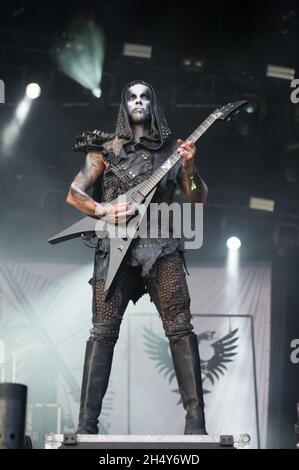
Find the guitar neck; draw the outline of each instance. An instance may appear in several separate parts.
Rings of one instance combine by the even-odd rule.
[[[146,180],[138,191],[142,196],[142,197],[146,197],[160,181],[171,169],[182,157],[176,149],[155,172]],[[186,140],[195,143],[208,129],[215,121],[217,118],[211,114]]]

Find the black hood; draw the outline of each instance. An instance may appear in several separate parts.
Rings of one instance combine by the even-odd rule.
[[[139,80],[128,83],[123,90],[121,96],[121,102],[118,114],[116,125],[116,136],[123,138],[130,140],[129,141],[133,139],[133,135],[129,119],[129,114],[127,109],[126,100],[126,91],[132,86],[136,84],[141,84],[148,87],[150,91],[151,122],[151,128],[152,136],[156,138],[160,141],[160,145],[161,147],[171,134],[169,127],[164,114],[161,109],[157,102],[156,95],[151,85],[141,80]]]

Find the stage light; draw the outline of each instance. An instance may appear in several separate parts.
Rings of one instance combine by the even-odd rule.
[[[41,93],[41,89],[39,85],[36,83],[31,83],[27,85],[26,90],[26,96],[30,99],[35,99],[39,97]]]
[[[267,211],[273,212],[274,211],[275,201],[273,200],[265,199],[263,198],[251,197],[249,202],[249,206],[251,209]]]
[[[205,63],[204,59],[203,58],[193,57],[186,57],[181,60],[181,67],[187,71],[192,72],[198,73],[202,71],[204,67]]]
[[[13,118],[3,130],[2,135],[2,141],[1,145],[3,154],[6,155],[11,155],[13,147],[17,140],[20,134],[21,129],[32,106],[33,100],[28,97],[27,92],[16,108]]]
[[[195,67],[202,67],[203,65],[203,61],[198,59],[197,61],[196,59],[194,63]]]
[[[16,121],[20,124],[23,124],[28,114],[31,107],[31,99],[26,96],[25,96],[19,104],[16,109],[15,114]]]
[[[95,97],[100,98],[102,93],[101,89],[98,87],[97,87],[93,89],[92,92]]]
[[[0,79],[0,104],[3,103],[1,104],[5,103],[5,88],[4,81]]]
[[[24,97],[22,99],[16,107],[14,115],[12,119],[3,130],[2,135],[2,143],[1,141],[2,152],[6,155],[12,154],[13,147],[17,140],[20,134],[23,125],[33,104],[33,100],[34,100],[40,96],[41,90],[40,86],[36,83],[31,83],[27,85]]]
[[[228,246],[227,255],[227,259],[226,263],[227,271],[230,281],[228,288],[231,293],[238,290],[238,279],[239,271],[240,253],[239,249],[241,245],[240,239],[236,237],[230,237],[227,241],[227,248]]]
[[[229,238],[228,239],[226,243],[226,244],[229,250],[236,251],[241,247],[241,242],[239,238],[237,237],[233,236]]]
[[[262,123],[267,113],[267,104],[263,96],[251,93],[243,93],[241,98],[249,102],[241,109],[236,121],[239,132],[243,135],[247,135],[253,131],[256,127]]]
[[[123,49],[123,55],[126,56],[145,58],[150,59],[152,54],[152,48],[151,46],[141,45],[137,44],[125,43]]]
[[[187,67],[191,66],[192,63],[191,59],[187,58],[186,57],[183,61],[183,66]]]
[[[74,24],[66,36],[63,43],[56,44],[55,51],[57,64],[60,70],[66,75],[84,87],[92,92],[95,97],[100,97],[100,86],[102,78],[103,65],[105,49],[105,41],[103,33],[95,24],[92,25],[81,22]]]
[[[267,65],[267,69],[266,74],[269,77],[278,78],[286,80],[293,80],[295,77],[295,69],[284,67],[272,65]]]
[[[251,114],[255,112],[256,111],[256,107],[253,104],[249,103],[248,104],[244,106],[244,111],[248,113],[249,114]]]

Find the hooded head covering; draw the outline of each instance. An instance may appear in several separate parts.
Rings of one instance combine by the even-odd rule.
[[[137,80],[129,83],[126,85],[122,92],[121,99],[121,103],[119,109],[116,125],[116,135],[121,138],[132,140],[133,138],[133,134],[129,119],[129,114],[127,106],[127,98],[126,93],[129,88],[137,84],[141,84],[149,88],[150,92],[151,125],[151,132],[159,139],[162,146],[171,134],[171,132],[164,114],[161,109],[157,102],[156,95],[151,85],[141,80]]]
[[[124,139],[130,142],[133,138],[133,134],[129,118],[129,114],[127,106],[127,99],[126,92],[132,85],[141,84],[149,88],[150,92],[151,127],[151,135],[145,138],[150,148],[158,149],[161,148],[168,139],[171,134],[171,132],[164,114],[157,102],[156,95],[151,85],[141,80],[137,80],[127,84],[123,90],[121,96],[121,101],[117,117],[115,133],[111,134],[98,130],[90,131],[86,131],[75,138],[75,144],[73,148],[74,151],[82,151],[87,152],[91,150],[103,150],[103,144],[108,141],[119,140],[114,138]],[[117,150],[114,151],[118,154]]]

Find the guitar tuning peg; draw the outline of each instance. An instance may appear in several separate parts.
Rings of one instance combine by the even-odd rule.
[[[231,117],[228,117],[227,120],[229,122],[232,120]]]

